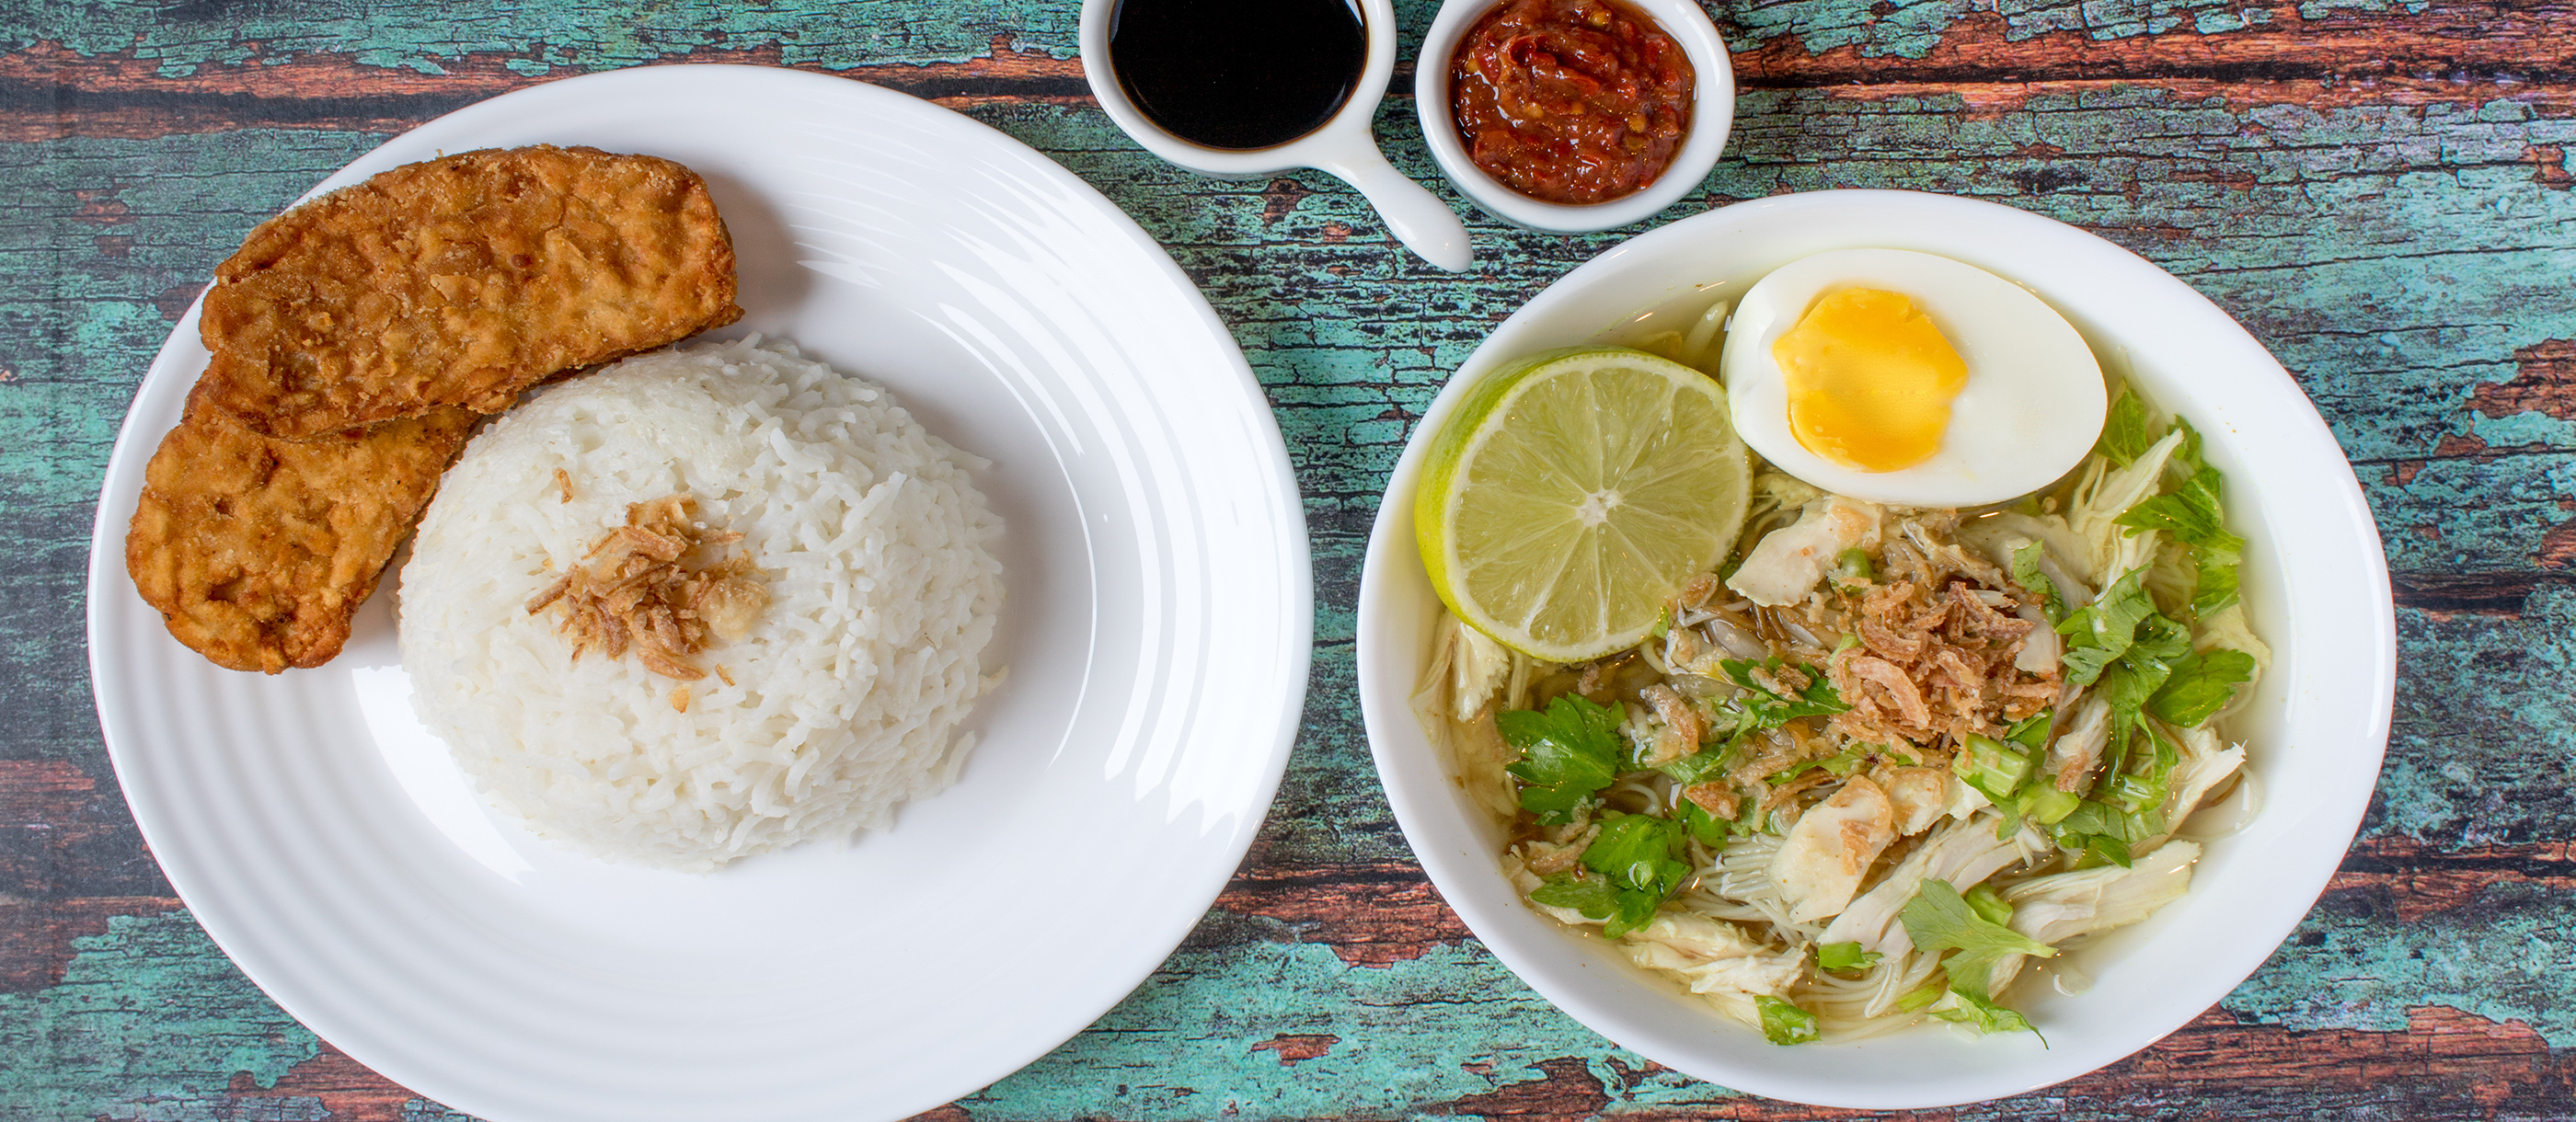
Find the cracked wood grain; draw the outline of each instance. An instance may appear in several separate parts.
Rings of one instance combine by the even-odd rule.
[[[1316,662],[1303,734],[1254,855],[1177,955],[1097,1026],[1013,1078],[932,1114],[944,1120],[1503,1117],[1811,1118],[1825,1114],[1740,1097],[1657,1068],[1567,1021],[1485,954],[1415,868],[1374,781],[1350,677],[1358,564],[1386,471],[1444,377],[1513,307],[1623,235],[1541,236],[1470,217],[1487,251],[1476,274],[1447,277],[1411,265],[1352,193],[1320,175],[1214,182],[1139,155],[1083,97],[1067,4],[858,0],[843,6],[625,0],[450,6],[334,0],[297,4],[75,5],[41,2],[0,15],[0,347],[0,526],[15,561],[0,586],[0,991],[0,1118],[455,1118],[336,1053],[266,1002],[176,908],[117,797],[89,710],[78,621],[91,496],[135,375],[211,268],[251,225],[392,131],[478,98],[565,74],[671,60],[748,59],[851,75],[943,101],[1036,146],[1099,186],[1169,248],[1237,335],[1278,412],[1305,493],[1318,582]],[[2045,1094],[1915,1117],[2568,1117],[2575,812],[2563,761],[2576,749],[2576,707],[2565,691],[2576,628],[2576,421],[2569,404],[2576,81],[2565,0],[2406,4],[2361,0],[2261,9],[2201,0],[1752,0],[1718,7],[1746,85],[1727,162],[1667,219],[1787,190],[1891,186],[1990,197],[2096,231],[2176,273],[2240,319],[2299,377],[2359,470],[2399,576],[2401,667],[2396,733],[2364,832],[2307,922],[2222,1008],[2137,1058]],[[1400,78],[1378,129],[1400,169],[1433,183]],[[1431,5],[1405,0],[1399,22],[1418,30]]]
[[[513,67],[517,57],[468,55],[442,60],[439,75],[372,66],[352,56],[311,53],[202,66],[186,76],[166,76],[157,61],[127,53],[85,57],[58,44],[40,42],[0,56],[0,141],[35,141],[73,136],[129,138],[259,127],[293,127],[365,132],[400,131],[466,104],[582,72],[569,68],[532,74]],[[1078,61],[1015,47],[1007,37],[995,40],[986,55],[959,61],[870,64],[829,70],[811,64],[801,67],[877,84],[956,109],[994,101],[1069,103],[1090,100]],[[652,60],[657,64],[783,65],[783,50],[772,46],[729,50],[697,49]]]
[[[1301,1062],[1329,1055],[1333,1047],[1340,1043],[1340,1037],[1329,1034],[1288,1034],[1284,1033],[1253,1046],[1253,1051],[1267,1051],[1276,1053],[1282,1067],[1292,1067]]]
[[[2100,79],[2260,82],[2331,77],[2340,81],[2502,79],[2531,84],[2576,78],[2576,40],[2564,32],[2576,9],[2564,0],[2503,0],[2497,3],[2435,3],[2413,11],[2287,7],[2270,11],[2264,22],[2211,33],[2186,31],[2107,37],[2090,28],[2070,27],[2032,33],[1997,10],[1974,10],[1944,27],[1935,45],[1917,55],[1884,51],[1863,40],[1816,50],[1802,34],[1774,34],[1736,55],[1739,74],[1752,87],[1781,87],[1862,84],[1982,84],[2033,78],[2055,82]]]
[[[2567,0],[2497,0],[2429,6],[2416,12],[2332,7],[2311,16],[2289,7],[2262,22],[2222,30],[2110,36],[2082,26],[2034,32],[1998,11],[1973,11],[1946,26],[1931,49],[1908,55],[1864,38],[1817,50],[1806,35],[1775,31],[1761,21],[1730,21],[1739,84],[1746,89],[1834,88],[1840,96],[1891,96],[1944,90],[1989,110],[2107,82],[2146,83],[2244,104],[2387,104],[2512,96],[2563,114],[2576,104],[2576,37],[2562,33],[2576,11]],[[405,127],[474,101],[577,72],[650,63],[729,63],[797,67],[869,81],[954,107],[1000,102],[1080,103],[1089,101],[1079,62],[1047,46],[1022,47],[1004,33],[978,57],[852,63],[828,53],[802,58],[778,42],[735,46],[690,43],[658,55],[559,49],[560,60],[534,64],[524,51],[459,51],[422,66],[398,65],[377,52],[335,53],[271,42],[226,59],[195,62],[174,73],[164,49],[139,47],[91,53],[59,40],[36,39],[0,57],[0,139],[35,140],[70,136],[131,137],[268,126],[384,131]],[[2559,146],[2535,146],[2530,157],[2545,182],[2570,182]],[[1389,91],[1398,100],[1410,97],[1409,63]]]
[[[182,903],[173,895],[123,897],[76,897],[64,899],[33,900],[0,896],[0,993],[34,993],[62,983],[81,939],[102,935],[115,917],[153,917],[180,909]]]
[[[1346,965],[1377,966],[1418,958],[1436,944],[1457,944],[1471,937],[1456,915],[1445,905],[1417,866],[1408,861],[1370,864],[1281,868],[1260,864],[1237,876],[1213,906],[1219,911],[1280,924],[1297,941],[1325,943]]]
[[[2044,1093],[1972,1106],[1891,1114],[1803,1107],[1751,1098],[1684,1097],[1639,1103],[1630,1098],[1632,1086],[1652,1080],[1661,1070],[1564,1056],[1530,1065],[1536,1077],[1503,1083],[1490,1091],[1414,1108],[1420,1113],[1464,1115],[1517,1122],[1575,1122],[1596,1117],[1631,1122],[1725,1119],[1740,1122],[1903,1117],[1910,1122],[1981,1122],[1988,1119],[2145,1116],[2185,1119],[2272,1120],[2374,1112],[2415,1119],[2492,1118],[2503,1112],[2576,1108],[2576,1063],[2517,1023],[2500,1024],[2438,1008],[2426,1008],[2401,1033],[2291,1032],[2239,1023],[2221,1011],[2205,1015],[2152,1049]]]

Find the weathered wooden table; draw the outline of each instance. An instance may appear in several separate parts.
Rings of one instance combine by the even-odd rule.
[[[1097,185],[1165,243],[1231,326],[1278,408],[1306,492],[1320,594],[1307,730],[1254,854],[1181,951],[1092,1030],[937,1118],[1812,1117],[1820,1112],[1744,1097],[1655,1068],[1560,1015],[1486,955],[1429,888],[1394,827],[1367,759],[1352,682],[1352,619],[1362,544],[1387,469],[1442,376],[1518,303],[1620,236],[1534,236],[1471,220],[1485,251],[1473,273],[1445,276],[1398,252],[1352,191],[1315,174],[1221,183],[1160,165],[1115,131],[1088,98],[1075,54],[1075,0],[524,0],[165,0],[141,5],[22,0],[0,7],[0,547],[0,885],[0,1119],[416,1119],[455,1117],[341,1056],[264,999],[199,931],[144,851],[103,755],[83,666],[83,570],[94,498],[117,424],[148,359],[212,268],[251,226],[387,135],[474,100],[560,76],[642,64],[722,60],[817,69],[934,98],[1035,145]],[[2244,321],[2307,386],[2360,472],[2395,570],[2402,658],[2394,736],[2371,815],[2324,900],[2260,973],[2189,1027],[2135,1058],[2045,1093],[1933,1116],[2576,1117],[2576,699],[2576,172],[2576,0],[1712,0],[1745,89],[1726,160],[1667,220],[1742,198],[1825,187],[1906,187],[1994,198],[2094,230],[2172,270]],[[1405,69],[1379,127],[1396,164],[1430,181]],[[1402,2],[1402,23],[1417,35],[1432,5]]]

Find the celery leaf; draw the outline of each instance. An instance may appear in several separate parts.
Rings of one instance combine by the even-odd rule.
[[[1857,940],[1818,944],[1817,949],[1817,964],[1820,969],[1836,971],[1851,970],[1865,970],[1875,965],[1883,956],[1878,952],[1864,951]]]
[[[2092,603],[2074,612],[2056,626],[2057,631],[2068,637],[2068,648],[2062,658],[2068,682],[2078,685],[2091,685],[2111,662],[2126,652],[2136,639],[2138,625],[2155,613],[2153,602],[2143,585],[2148,570],[2143,565],[2119,576]]]
[[[1790,1045],[1815,1041],[1821,1038],[1820,1025],[1815,1015],[1783,999],[1760,994],[1755,999],[1766,1038],[1775,1045]]]
[[[1751,727],[1758,729],[1776,728],[1793,719],[1810,716],[1829,716],[1847,711],[1850,707],[1827,681],[1821,669],[1810,666],[1797,667],[1809,680],[1809,684],[1794,695],[1780,694],[1760,684],[1751,674],[1758,668],[1777,673],[1784,665],[1776,654],[1762,661],[1721,659],[1719,665],[1733,682],[1751,692],[1740,700],[1741,712],[1749,714]]]
[[[2175,490],[2139,501],[2114,520],[2134,533],[2160,530],[2185,543],[2230,554],[2241,552],[2243,540],[2223,530],[2220,503],[2224,478],[2216,468],[2202,466]]]
[[[1579,858],[1585,867],[1602,875],[1615,892],[1614,913],[1609,917],[1603,933],[1614,938],[1648,924],[1661,903],[1675,891],[1690,872],[1690,866],[1676,858],[1683,852],[1684,823],[1646,815],[1613,815],[1600,822],[1600,832]]]
[[[2103,429],[2094,451],[2120,467],[2127,467],[2154,445],[2158,438],[2149,432],[2150,418],[2143,400],[2135,394],[2124,391],[2108,409]]]
[[[2040,569],[2039,563],[2045,551],[2044,543],[2033,541],[2011,551],[2011,574],[2015,582],[2027,591],[2041,595],[2044,600],[2046,615],[2053,624],[2066,616],[2066,606],[2058,585]]]
[[[1523,808],[1539,813],[1543,822],[1561,822],[1595,792],[1612,784],[1616,778],[1622,745],[1618,730],[1623,714],[1616,708],[1598,705],[1573,694],[1557,698],[1544,712],[1521,710],[1499,713],[1496,724],[1507,743],[1522,752],[1522,758],[1505,769],[1521,781],[1520,802]]]
[[[2036,942],[1982,915],[1949,882],[1927,878],[1898,916],[1917,947],[1930,951],[1954,949],[1958,952],[1943,963],[1955,991],[1986,998],[1987,976],[1995,962],[2012,953],[2051,958],[2058,953],[2055,948]]]
[[[2239,565],[2232,559],[2221,561],[2215,554],[2204,550],[2199,552],[2190,611],[2197,618],[2206,619],[2239,601]]]
[[[1528,894],[1531,901],[1548,906],[1572,909],[1590,919],[1603,920],[1612,917],[1616,911],[1617,890],[1605,880],[1572,873],[1558,873],[1547,877],[1542,885]]]
[[[1949,1000],[1928,1009],[1929,1014],[1941,1020],[1970,1026],[1983,1033],[2029,1031],[2037,1035],[2037,1031],[2023,1015],[1990,999],[1954,989],[1949,995]]]
[[[2169,725],[2187,728],[2201,725],[2232,700],[2237,686],[2251,680],[2256,664],[2251,654],[2223,647],[2188,654],[2173,665],[2171,676],[2146,704],[2147,712]]]

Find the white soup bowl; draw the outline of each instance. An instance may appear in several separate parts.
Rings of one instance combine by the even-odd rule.
[[[1579,267],[1507,319],[1467,361],[1426,412],[1393,473],[1369,543],[1358,610],[1357,672],[1374,759],[1402,829],[1441,894],[1496,957],[1562,1010],[1628,1050],[1704,1080],[1760,1095],[1840,1108],[1921,1109],[2024,1093],[2089,1072],[2150,1045],[2208,1009],[2253,972],[2301,920],[2338,866],[2369,800],[2390,727],[2395,648],[2389,583],[2378,532],[2346,458],[2300,387],[2244,329],[2190,287],[2141,258],[2079,229],[2003,206],[1924,193],[1848,191],[1773,197],[1701,214],[1629,240]],[[1778,1046],[1630,962],[1604,939],[1557,923],[1526,906],[1498,869],[1505,829],[1472,806],[1410,707],[1441,609],[1416,551],[1412,506],[1427,446],[1478,377],[1517,355],[1622,337],[1648,311],[1704,307],[1800,256],[1848,247],[1888,247],[1948,255],[2026,286],[2069,319],[2102,360],[2204,433],[2208,460],[2225,472],[2227,524],[2247,540],[2242,599],[2275,659],[2230,729],[2246,740],[2255,808],[2239,831],[2209,842],[2188,894],[2141,924],[2110,933],[2075,957],[2094,985],[2079,996],[2020,986],[2013,998],[2043,1033],[1974,1037],[1937,1023],[1853,1043]]]

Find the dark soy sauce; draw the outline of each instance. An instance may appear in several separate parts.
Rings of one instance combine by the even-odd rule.
[[[1109,61],[1126,96],[1156,125],[1180,138],[1206,147],[1245,150],[1285,144],[1319,128],[1348,101],[1365,65],[1367,45],[1363,18],[1353,0],[1121,0],[1110,19]]]

